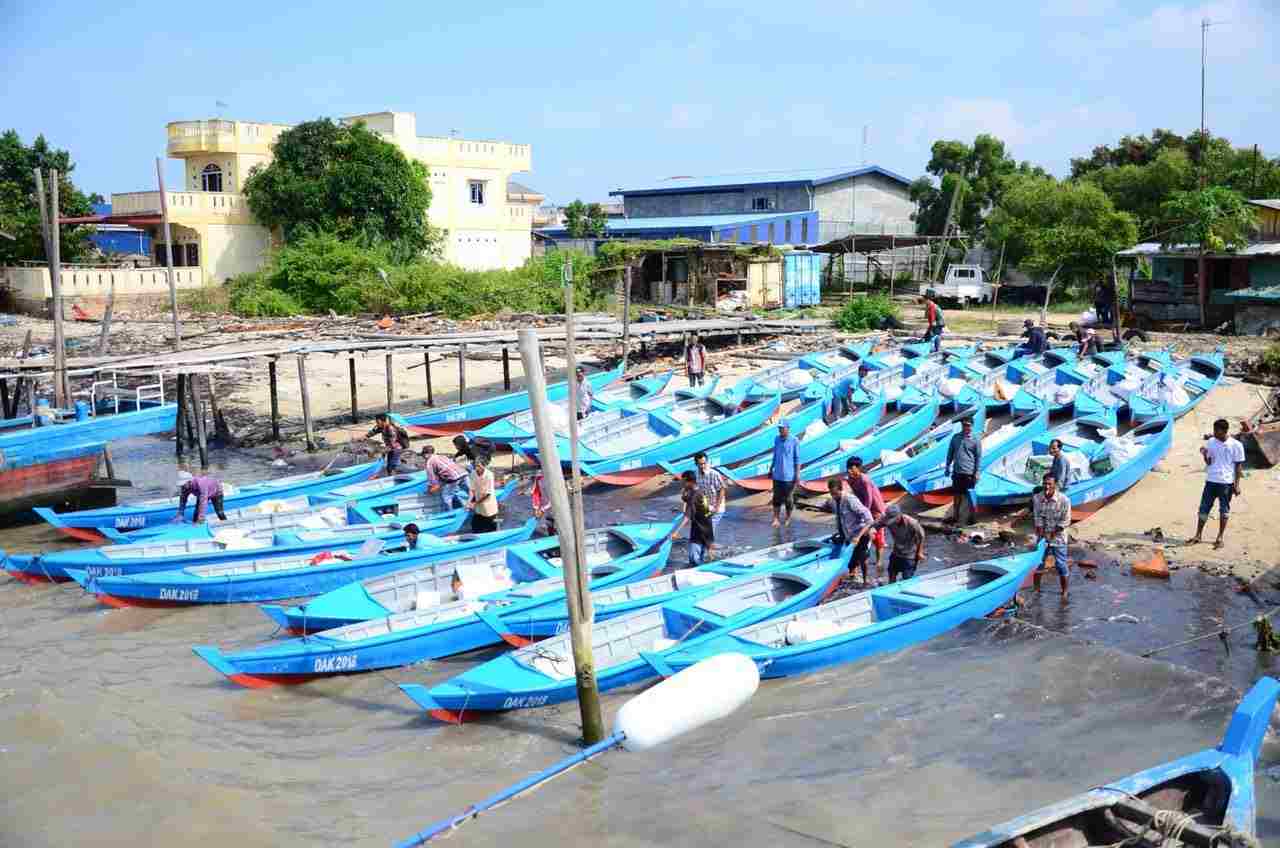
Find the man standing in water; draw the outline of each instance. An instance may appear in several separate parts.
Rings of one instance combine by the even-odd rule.
[[[687,374],[690,387],[699,386],[703,383],[706,363],[706,349],[695,332],[692,336],[686,350],[686,362]]]
[[[953,501],[951,514],[946,519],[958,526],[967,526],[972,520],[968,493],[975,487],[980,468],[982,448],[980,439],[973,434],[973,418],[967,417],[961,421],[961,431],[953,436],[949,446],[945,468],[946,472],[952,479]]]
[[[800,465],[798,450],[799,446],[798,439],[790,435],[789,423],[784,419],[778,425],[778,435],[774,442],[770,474],[772,482],[772,490],[773,528],[779,526],[783,509],[785,508],[785,524],[790,525],[794,503],[794,490]]]
[[[1202,534],[1214,502],[1218,501],[1219,529],[1213,548],[1220,549],[1223,545],[1223,539],[1228,522],[1232,496],[1240,494],[1240,481],[1245,456],[1242,444],[1229,434],[1229,422],[1220,418],[1213,423],[1213,437],[1199,450],[1207,468],[1205,482],[1200,501],[1196,533],[1189,544],[1196,544],[1202,541]]]
[[[877,521],[885,514],[885,502],[879,489],[871,479],[864,473],[862,458],[854,456],[849,459],[846,466],[847,474],[846,481],[851,492],[869,511],[873,519]],[[875,575],[878,580],[881,575],[881,558],[885,543],[885,532],[883,526],[878,526],[871,531],[871,543],[875,548]],[[865,563],[861,563],[865,572]]]
[[[1067,531],[1071,518],[1071,505],[1066,495],[1058,489],[1056,480],[1049,472],[1042,477],[1043,489],[1032,497],[1034,525],[1037,543],[1043,539],[1047,543],[1045,563],[1033,573],[1034,590],[1039,593],[1042,574],[1050,564],[1055,568],[1059,576],[1062,600],[1066,601],[1068,597],[1068,542]]]
[[[723,475],[717,470],[711,467],[706,453],[699,451],[694,457],[696,467],[695,476],[698,490],[706,497],[711,509],[713,528],[718,532],[720,522],[726,510],[727,498],[727,484]]]
[[[682,475],[682,499],[684,503],[684,512],[681,520],[670,536],[675,539],[686,523],[690,523],[690,534],[688,546],[688,567],[696,567],[703,564],[712,553],[715,539],[715,531],[711,507],[707,498],[698,487],[697,477],[694,471],[685,471]]]
[[[845,488],[841,479],[832,477],[826,482],[831,499],[831,506],[836,519],[836,532],[832,539],[832,543],[837,550],[848,544],[853,544],[854,548],[849,565],[849,573],[852,577],[856,570],[860,570],[863,584],[867,584],[866,552],[873,523],[871,514],[853,494]]]

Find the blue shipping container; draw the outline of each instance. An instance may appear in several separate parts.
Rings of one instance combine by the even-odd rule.
[[[784,254],[784,303],[789,308],[818,305],[821,299],[820,288],[820,254],[806,251],[792,251]]]

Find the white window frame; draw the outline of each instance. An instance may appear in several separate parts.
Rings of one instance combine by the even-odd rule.
[[[219,193],[223,191],[225,187],[223,178],[224,174],[222,168],[215,163],[210,163],[203,168],[200,174],[200,183],[202,192],[210,192]],[[215,176],[217,177],[218,189],[209,189],[210,178]]]

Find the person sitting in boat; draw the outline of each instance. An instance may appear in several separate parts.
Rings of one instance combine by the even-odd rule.
[[[914,577],[920,562],[922,561],[925,541],[925,532],[918,520],[901,512],[900,508],[895,503],[887,507],[882,516],[875,524],[878,529],[887,530],[893,541],[892,549],[889,557],[888,576],[890,583]]]
[[[417,550],[420,534],[420,529],[416,523],[409,523],[403,529],[406,546],[408,550]]]
[[[1057,481],[1049,472],[1042,477],[1043,489],[1032,497],[1033,517],[1037,545],[1041,539],[1047,542],[1045,563],[1033,573],[1033,584],[1035,591],[1039,592],[1042,574],[1050,563],[1058,573],[1063,603],[1068,599],[1068,544],[1067,529],[1071,520],[1071,504],[1066,495],[1058,489]]]
[[[844,482],[838,477],[832,477],[826,482],[831,499],[832,510],[836,520],[836,531],[830,541],[837,551],[847,544],[855,545],[854,553],[850,561],[849,574],[852,578],[860,563],[863,584],[867,584],[866,551],[873,522],[870,511],[844,486]]]
[[[1038,326],[1030,319],[1024,319],[1024,329],[1021,335],[1028,340],[1019,346],[1016,352],[1016,356],[1041,355],[1048,349],[1048,344],[1044,329]]]
[[[585,370],[580,366],[576,368],[577,418],[580,421],[586,418],[592,411],[593,391],[590,384],[587,380]]]
[[[467,481],[467,471],[455,461],[437,453],[433,445],[427,445],[421,450],[425,459],[424,470],[426,471],[429,491],[433,493],[439,492],[445,509],[454,509],[465,505],[465,500],[460,491]]]
[[[366,434],[366,438],[381,435],[386,449],[386,463],[385,474],[389,476],[394,474],[399,465],[402,452],[410,448],[410,437],[405,429],[391,421],[386,413],[378,413],[375,417],[375,426]]]
[[[207,509],[211,504],[219,519],[223,521],[228,520],[224,510],[224,491],[221,481],[209,475],[192,475],[188,473],[178,481],[178,509],[173,521],[183,521],[187,499],[194,496],[196,500],[193,523],[198,524],[203,523]]]
[[[1090,328],[1084,331],[1084,336],[1078,345],[1077,354],[1078,358],[1083,359],[1096,354],[1100,353],[1100,347],[1096,333],[1094,329]]]

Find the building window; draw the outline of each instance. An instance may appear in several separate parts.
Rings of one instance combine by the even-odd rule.
[[[185,245],[186,257],[186,265],[189,267],[199,267],[199,257],[198,244],[194,243],[189,243]]]
[[[809,220],[807,217],[801,219],[801,233],[800,240],[802,244],[808,244],[809,238],[808,232]]]
[[[222,170],[215,164],[209,164],[202,170],[201,177],[201,183],[202,191],[209,192],[223,192],[222,175]]]
[[[774,209],[774,203],[772,199],[765,197],[757,197],[752,199],[752,211],[766,211]]]
[[[788,244],[792,244],[792,223],[791,219],[787,219],[784,223],[784,243]]]
[[[479,205],[484,205],[485,201],[485,181],[468,181],[470,202]]]

